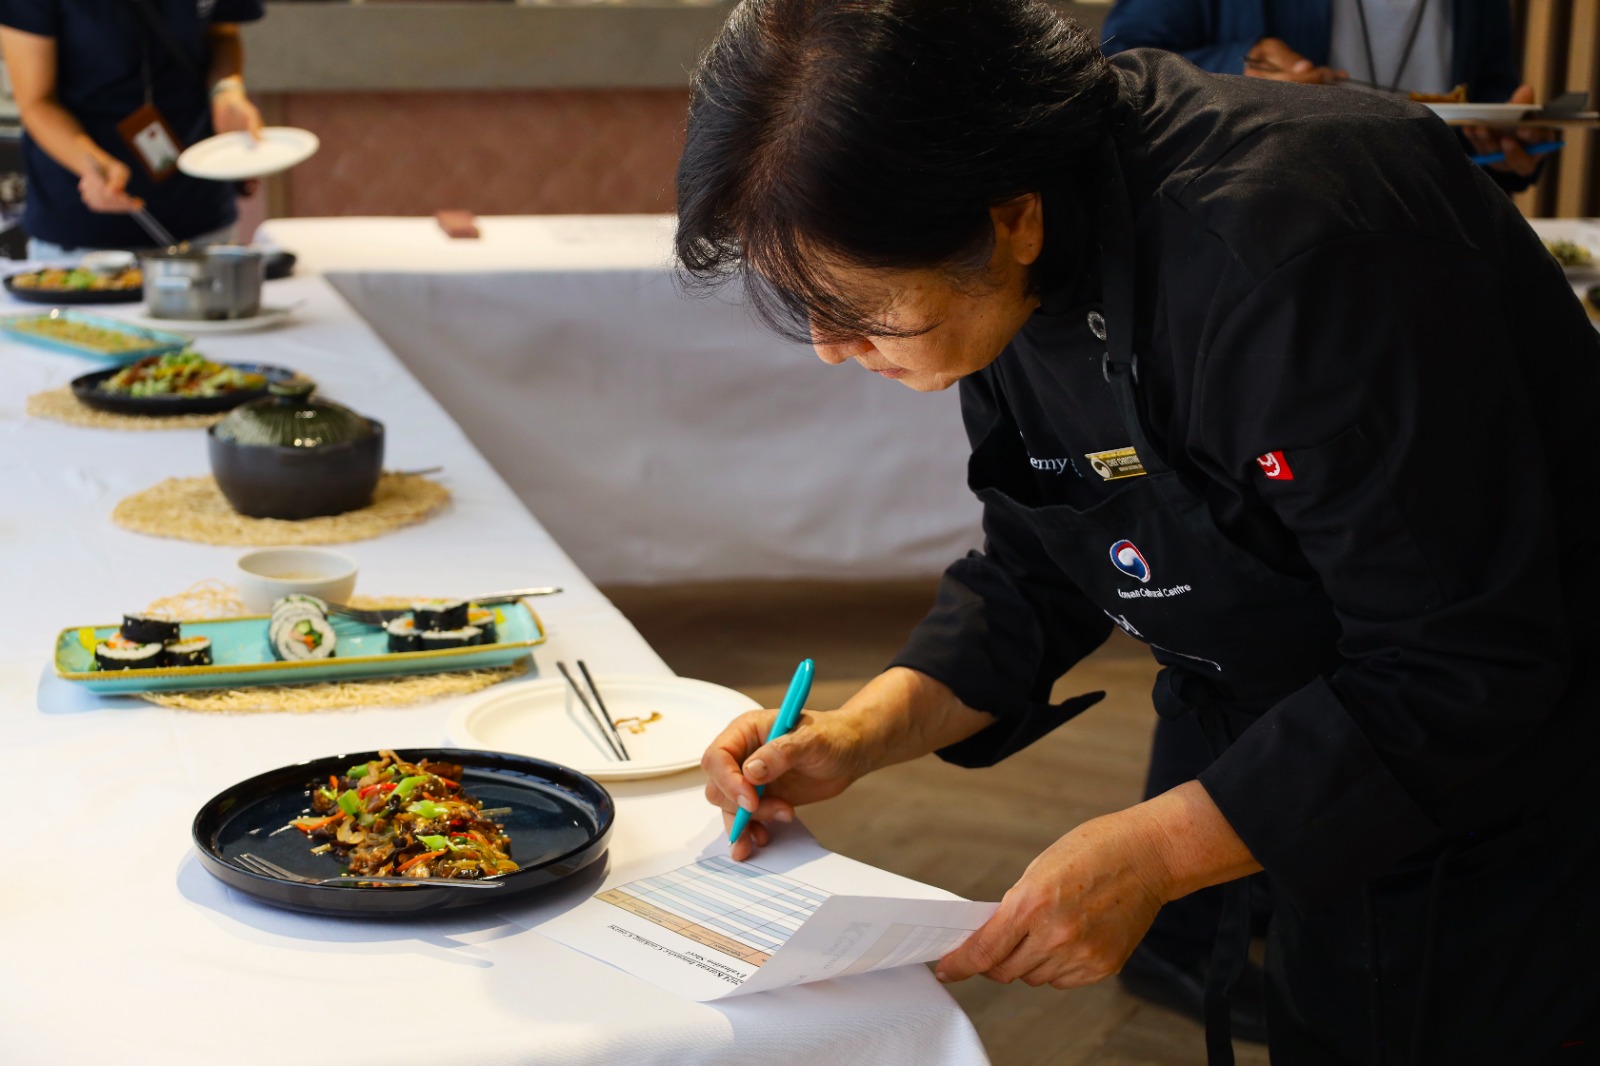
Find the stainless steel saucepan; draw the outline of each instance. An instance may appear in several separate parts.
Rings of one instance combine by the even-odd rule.
[[[265,255],[257,249],[233,245],[215,245],[203,248],[173,247],[140,255],[149,317],[166,319],[211,320],[251,318],[260,312],[261,293],[265,270]]]

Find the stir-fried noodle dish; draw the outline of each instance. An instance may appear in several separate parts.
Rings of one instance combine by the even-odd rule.
[[[382,751],[379,758],[350,768],[343,777],[333,776],[311,788],[312,813],[289,823],[315,841],[314,854],[336,852],[346,860],[350,876],[395,876],[422,878],[479,879],[516,871],[519,865],[510,858],[511,841],[491,812],[462,789],[460,765],[425,759],[413,765],[390,751]]]

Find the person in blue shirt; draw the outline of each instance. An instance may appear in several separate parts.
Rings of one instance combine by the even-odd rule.
[[[23,224],[30,237],[29,257],[44,258],[100,248],[148,248],[153,241],[129,214],[143,206],[177,239],[203,243],[231,238],[237,215],[233,185],[188,177],[171,166],[176,151],[219,132],[261,130],[261,117],[245,92],[239,24],[263,17],[263,0],[0,0],[0,44],[24,128],[24,164],[28,190]]]
[[[1463,83],[1472,102],[1534,103],[1533,88],[1519,82],[1507,0],[1119,0],[1103,25],[1102,46],[1107,55],[1145,46],[1176,52],[1207,71],[1313,84],[1350,84],[1440,95]],[[1513,191],[1527,186],[1539,163],[1524,146],[1545,136],[1539,132],[1465,127],[1460,130],[1476,154],[1506,153],[1506,161],[1490,168],[1499,185]]]

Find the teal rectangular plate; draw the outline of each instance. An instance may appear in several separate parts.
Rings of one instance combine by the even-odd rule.
[[[96,643],[119,631],[117,625],[67,628],[57,636],[54,659],[57,676],[96,692],[109,694],[230,688],[258,685],[337,681],[506,666],[530,654],[528,649],[545,641],[545,632],[537,615],[523,602],[499,607],[505,623],[496,623],[498,643],[457,649],[396,653],[388,652],[386,631],[335,615],[331,619],[337,637],[336,654],[331,659],[289,662],[275,658],[267,637],[268,615],[182,623],[182,635],[211,638],[214,662],[211,666],[102,671],[95,668],[93,652],[80,641],[80,629],[92,629]]]
[[[119,319],[70,309],[55,308],[45,312],[31,312],[8,315],[0,319],[0,332],[17,341],[50,350],[115,363],[132,362],[144,357],[182,350],[190,343],[188,338],[179,334],[137,326]],[[15,328],[19,321],[55,317],[83,323],[135,336],[150,341],[145,347],[129,351],[113,352],[62,342]]]

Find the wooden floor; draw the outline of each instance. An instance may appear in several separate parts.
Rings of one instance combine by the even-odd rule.
[[[1080,821],[1138,801],[1154,717],[1147,696],[1155,668],[1144,649],[1120,635],[1076,670],[1057,695],[1104,688],[1106,701],[995,769],[961,770],[931,757],[878,772],[835,800],[804,809],[803,819],[827,848],[973,899],[997,900],[1038,852]],[[886,664],[933,598],[934,581],[884,583],[735,583],[604,590],[676,672],[736,688],[775,707],[798,660],[810,656],[818,665],[810,707],[835,707]],[[1114,981],[1070,992],[999,985],[978,977],[951,989],[972,1019],[996,1066],[1188,1066],[1205,1062],[1200,1026],[1124,993]],[[1266,1066],[1265,1050],[1239,1044],[1239,1066]]]

